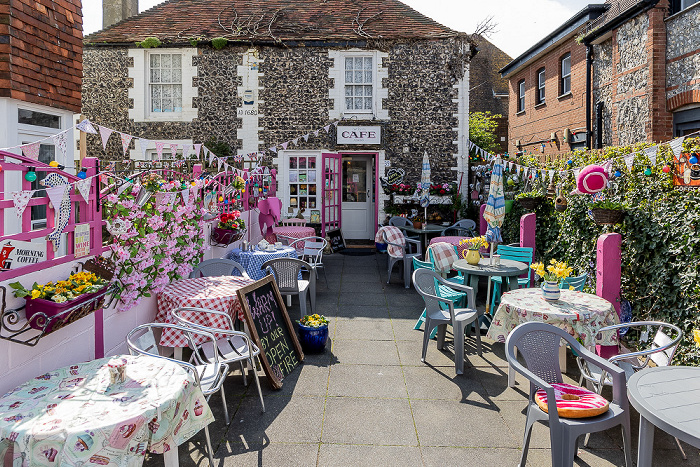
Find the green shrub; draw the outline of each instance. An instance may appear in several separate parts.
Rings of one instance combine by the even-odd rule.
[[[148,48],[156,48],[160,46],[162,44],[160,40],[156,37],[149,37],[145,38],[142,42],[136,42],[137,47]]]
[[[228,41],[228,39],[222,37],[218,37],[211,40],[214,49],[219,50],[223,49],[227,45]]]

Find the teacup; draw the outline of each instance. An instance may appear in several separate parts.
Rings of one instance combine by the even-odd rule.
[[[276,242],[275,244],[275,248],[277,249],[281,249],[283,246],[284,245],[280,242]]]

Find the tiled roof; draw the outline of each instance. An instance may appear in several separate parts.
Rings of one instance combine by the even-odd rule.
[[[368,39],[435,38],[455,37],[459,33],[421,14],[397,0],[169,0],[140,14],[122,21],[108,28],[85,37],[86,43],[127,43],[140,41],[153,35],[163,42],[185,42],[191,37],[201,37],[205,40],[224,36],[230,41],[237,40],[261,42],[281,41],[352,41]]]
[[[606,0],[604,5],[609,6],[605,13],[587,25],[585,35],[593,34],[597,35],[607,30],[607,26],[611,25],[616,19],[631,10],[634,9],[640,10],[646,6],[650,6],[656,4],[659,0]]]

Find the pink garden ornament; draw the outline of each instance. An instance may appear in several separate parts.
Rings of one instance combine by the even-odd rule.
[[[589,165],[581,170],[577,178],[577,190],[579,193],[590,194],[600,192],[607,186],[608,178],[604,168],[598,165]]]

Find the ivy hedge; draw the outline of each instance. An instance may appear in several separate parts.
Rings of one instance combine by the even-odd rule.
[[[674,360],[675,364],[700,365],[700,353],[693,340],[692,330],[700,327],[700,195],[697,190],[682,190],[673,186],[672,173],[663,172],[664,165],[673,168],[673,155],[668,145],[658,145],[656,164],[652,164],[643,152],[636,154],[633,167],[629,170],[620,156],[636,152],[653,145],[641,144],[627,147],[613,147],[599,151],[570,153],[558,160],[545,163],[546,169],[563,170],[607,161],[616,157],[612,172],[619,170],[621,176],[612,178],[610,185],[603,193],[606,199],[623,203],[627,214],[622,223],[614,226],[600,226],[595,224],[588,213],[592,195],[569,195],[575,187],[574,176],[569,176],[561,181],[555,178],[568,202],[566,212],[556,212],[553,199],[540,203],[535,212],[537,216],[536,236],[538,261],[563,260],[574,267],[575,274],[588,273],[588,291],[595,291],[596,243],[600,234],[615,232],[622,234],[622,286],[621,299],[629,301],[632,307],[633,320],[657,320],[677,324],[685,333]],[[503,234],[505,243],[517,242],[519,238],[519,219],[525,212],[516,201],[504,221]],[[700,137],[684,140],[683,153],[700,153]],[[519,157],[517,163],[528,166],[544,168],[538,157],[526,155]],[[646,168],[651,168],[651,175],[644,175]]]

